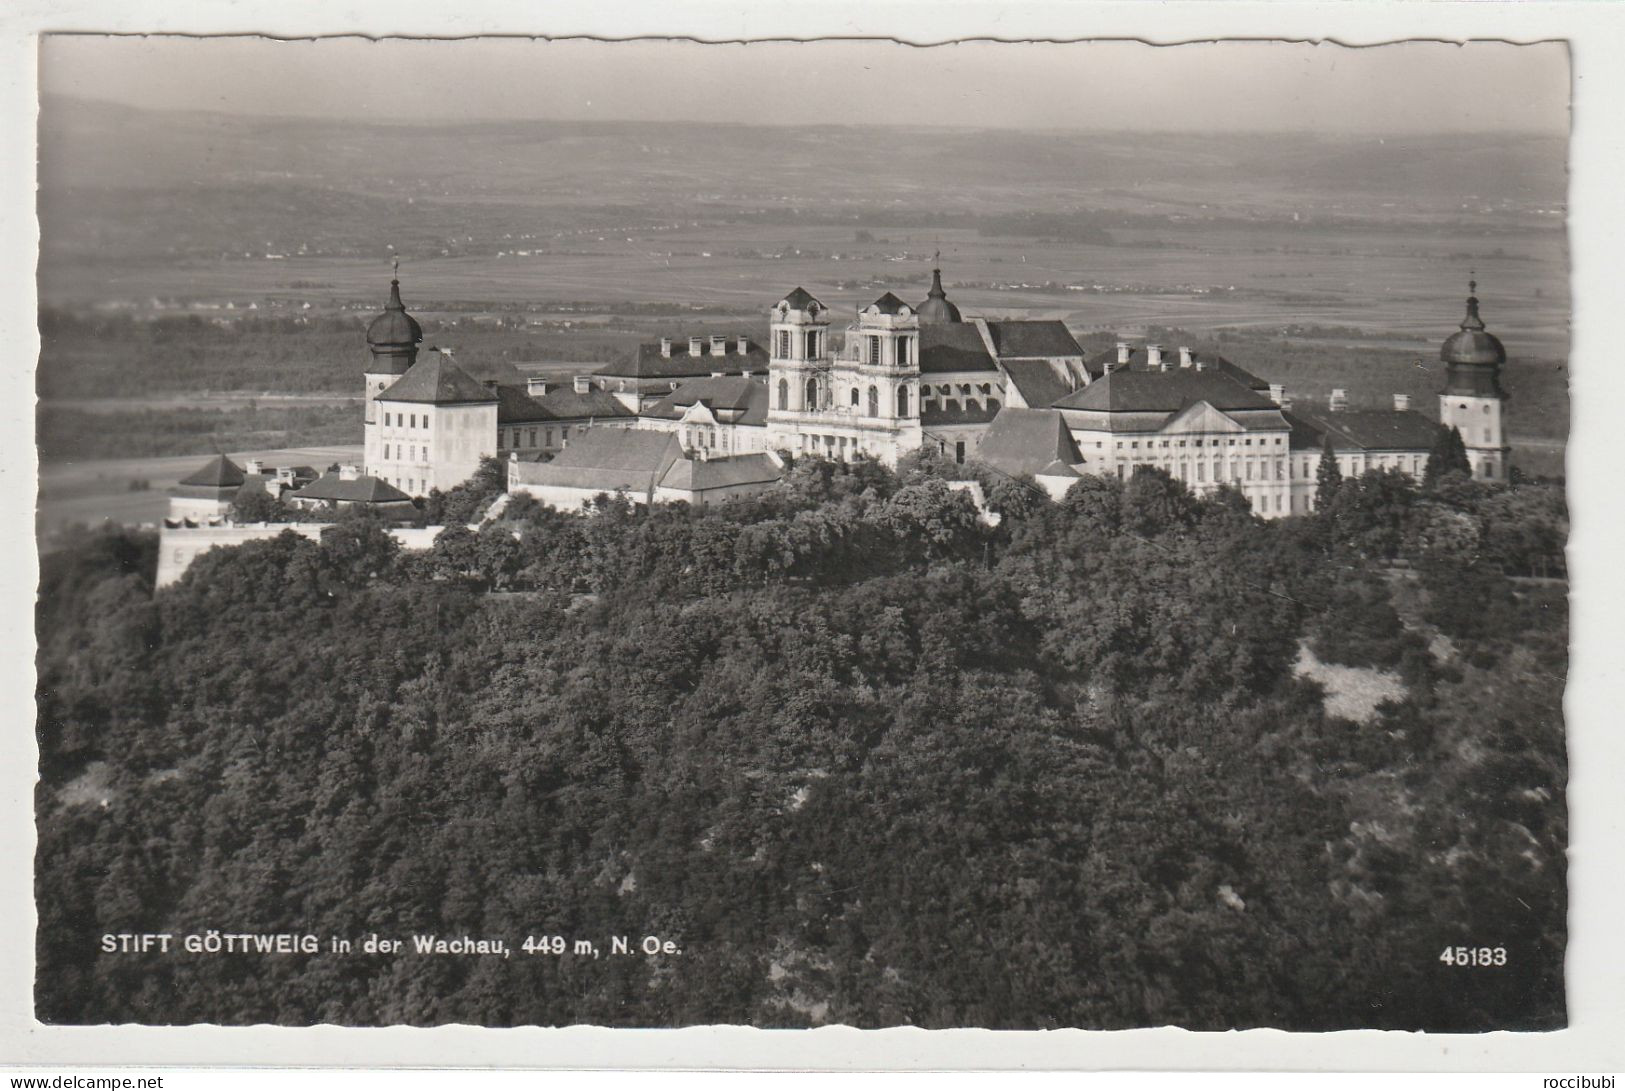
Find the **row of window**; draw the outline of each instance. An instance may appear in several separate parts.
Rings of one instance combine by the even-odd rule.
[[[877,418],[880,414],[880,397],[878,387],[872,384],[867,389],[867,399],[858,386],[851,387],[848,404],[854,409],[861,409],[867,403],[866,416]],[[805,408],[810,410],[829,407],[820,397],[819,385],[816,379],[810,378],[806,381],[805,396]],[[898,387],[896,398],[897,417],[909,416],[910,395],[908,387]],[[778,409],[785,411],[790,411],[789,386],[786,379],[781,378],[778,385]]]
[[[1188,441],[1191,446],[1202,447],[1205,441],[1211,447],[1228,446],[1233,447],[1237,446],[1237,440],[1232,437],[1223,444],[1217,437],[1206,441],[1199,439]],[[1173,441],[1164,438],[1160,443],[1160,448],[1169,448],[1172,443],[1183,449],[1187,444],[1186,440]],[[1273,446],[1282,446],[1284,442],[1283,437],[1276,436],[1273,440]],[[1129,449],[1139,449],[1140,441],[1127,441]],[[1151,449],[1157,446],[1158,441],[1146,440],[1146,448]],[[1266,437],[1259,437],[1259,446],[1270,446]],[[1253,446],[1253,438],[1247,438],[1242,441],[1242,446]],[[1116,444],[1118,450],[1124,449],[1125,441],[1119,440]],[[1097,448],[1102,445],[1097,441]]]
[[[808,330],[803,332],[802,345],[804,352],[803,359],[816,359],[821,355],[823,330]],[[791,340],[792,332],[788,330],[778,330],[774,357],[781,359],[791,359]]]
[[[393,449],[395,459],[410,462],[418,462],[420,448],[415,445],[408,445],[394,444]],[[382,459],[388,462],[391,458],[392,445],[385,442],[382,447]],[[429,457],[429,448],[425,446],[421,448],[422,460],[427,461]]]
[[[551,426],[541,430],[536,427],[521,428],[515,427],[510,429],[504,428],[498,430],[498,447],[503,449],[524,447],[537,448],[539,433],[542,437],[544,447],[550,449],[554,447],[554,430]],[[569,426],[562,426],[559,433],[560,442],[567,441],[569,434]]]
[[[728,453],[733,447],[732,430],[728,428],[718,428],[706,426],[685,426],[682,430],[682,440],[685,447],[691,449],[700,448]],[[746,450],[750,445],[742,442],[738,445],[740,450]]]
[[[403,427],[416,428],[420,427],[418,413],[402,413],[385,411],[383,423],[385,427]],[[430,427],[430,417],[427,413],[421,416],[421,427],[426,429]]]

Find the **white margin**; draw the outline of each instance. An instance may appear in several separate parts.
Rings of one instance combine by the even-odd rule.
[[[1625,6],[1605,3],[1400,0],[1341,3],[1111,0],[998,4],[977,0],[851,0],[752,7],[714,3],[469,0],[451,6],[428,0],[339,0],[312,6],[277,0],[67,0],[15,0],[0,12],[0,118],[5,150],[0,165],[0,346],[0,509],[6,516],[0,583],[0,628],[9,654],[0,659],[0,685],[16,716],[0,737],[0,901],[0,1065],[288,1065],[392,1067],[879,1069],[1093,1069],[1355,1071],[1617,1071],[1625,1067],[1625,941],[1619,776],[1624,769],[1618,648],[1624,575],[1614,557],[1621,525],[1608,475],[1619,471],[1609,435],[1624,393],[1615,327],[1625,285],[1620,188],[1625,153]],[[1360,1031],[1315,1035],[1263,1030],[1214,1034],[1165,1029],[1120,1032],[856,1031],[764,1031],[741,1028],[634,1031],[596,1029],[56,1028],[33,1021],[33,611],[37,569],[34,538],[33,362],[37,357],[33,146],[37,67],[35,33],[50,30],[149,32],[468,36],[483,33],[691,36],[705,40],[836,36],[893,37],[917,42],[984,36],[1006,39],[1116,37],[1168,42],[1224,37],[1332,39],[1351,44],[1418,38],[1571,41],[1575,91],[1571,159],[1571,275],[1574,285],[1573,414],[1568,466],[1572,512],[1573,657],[1566,701],[1571,755],[1571,862],[1570,1029],[1544,1034],[1429,1035]]]

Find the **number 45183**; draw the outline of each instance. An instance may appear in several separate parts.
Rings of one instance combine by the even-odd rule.
[[[1499,967],[1507,964],[1507,950],[1503,947],[1472,947],[1458,946],[1445,948],[1438,960],[1448,965],[1462,967]]]

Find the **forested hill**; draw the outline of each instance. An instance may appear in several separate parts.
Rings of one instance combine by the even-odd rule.
[[[1451,476],[1420,492],[1390,473],[1347,482],[1322,515],[1264,524],[1230,491],[1200,503],[1163,475],[1083,480],[1058,504],[1017,483],[989,479],[1003,522],[990,531],[933,462],[900,470],[800,461],[779,492],[701,514],[679,507],[563,515],[518,502],[480,534],[448,531],[430,554],[402,554],[367,520],[342,522],[319,544],[291,535],[204,556],[174,588],[151,592],[152,540],[105,534],[42,560],[37,1013],[44,1022],[856,1026],[1548,1028],[1563,1025],[1565,597],[1523,577],[1560,560],[1566,525],[1559,490],[1487,490]],[[321,936],[321,954],[105,952],[103,934],[210,931]],[[1328,714],[1321,686],[1293,673],[1305,646],[1326,663],[1392,682],[1401,693],[1358,722]],[[505,942],[511,957],[415,954],[413,934]],[[657,955],[607,953],[620,935],[675,944]],[[1458,947],[1503,951],[1482,968],[1440,957]],[[400,955],[362,953],[370,934],[408,941]],[[558,936],[568,950],[525,952],[524,940]],[[327,953],[328,936],[355,940],[353,954]]]

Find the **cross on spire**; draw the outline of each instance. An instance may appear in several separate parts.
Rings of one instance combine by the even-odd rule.
[[[393,257],[392,262],[393,277],[398,280],[399,263],[399,259],[398,255]]]

